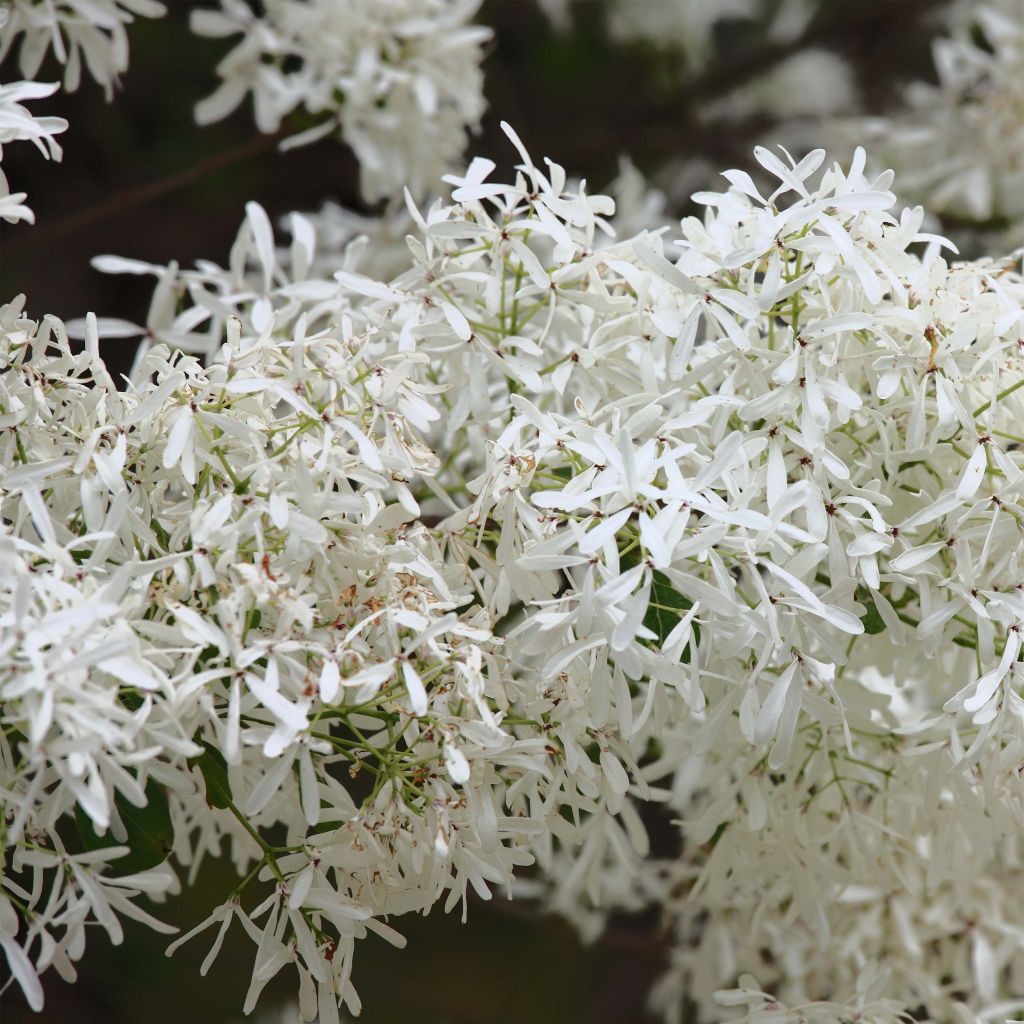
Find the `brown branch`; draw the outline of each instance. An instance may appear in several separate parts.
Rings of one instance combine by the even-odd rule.
[[[161,178],[102,200],[61,219],[55,223],[35,230],[20,237],[6,245],[7,254],[49,242],[123,212],[169,195],[224,168],[233,166],[247,159],[273,149],[278,144],[280,133],[271,135],[258,135],[237,146],[213,155],[205,160]]]

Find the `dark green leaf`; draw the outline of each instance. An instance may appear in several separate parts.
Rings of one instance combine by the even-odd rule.
[[[172,848],[174,835],[166,793],[152,778],[145,788],[147,804],[140,808],[129,803],[119,792],[115,798],[115,804],[127,834],[123,842],[117,840],[109,829],[102,837],[95,832],[91,819],[76,805],[75,812],[76,824],[86,850],[104,849],[122,844],[129,848],[129,853],[109,862],[111,872],[116,875],[134,874],[155,867],[164,861]]]
[[[729,825],[729,822],[724,822],[718,825],[708,842],[709,848],[714,849]]]
[[[190,763],[197,765],[204,779],[207,802],[213,807],[224,810],[232,803],[232,795],[228,778],[228,770],[226,761],[220,751],[205,741],[200,741],[204,749],[204,753]]]
[[[865,606],[866,610],[861,619],[866,634],[875,635],[884,632],[887,627],[879,612],[867,587],[859,586],[856,593],[856,598],[859,603]]]
[[[144,704],[144,699],[137,691],[125,689],[119,693],[118,698],[122,705],[133,712],[138,710]]]
[[[644,626],[656,634],[660,644],[664,642],[692,605],[690,600],[676,591],[667,576],[658,570],[654,570],[649,606],[643,621]],[[682,662],[689,663],[690,657],[690,649],[688,645],[681,655]],[[699,627],[693,624],[694,638],[699,642]]]
[[[318,835],[338,830],[344,827],[346,823],[340,820],[329,820],[327,821],[321,821],[315,826],[310,827],[307,834],[310,835]]]
[[[663,643],[688,610],[692,607],[692,602],[675,590],[669,578],[663,573],[654,569],[648,609],[642,624],[656,634],[659,643]],[[620,555],[620,564],[624,570],[639,564],[640,554],[639,549],[634,548]],[[681,654],[681,662],[686,664],[690,663],[690,646],[688,645]],[[700,643],[700,630],[698,625],[693,623],[693,633],[695,642]]]

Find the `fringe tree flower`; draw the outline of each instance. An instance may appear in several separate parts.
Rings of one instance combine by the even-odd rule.
[[[0,13],[0,61],[17,47],[20,72],[28,79],[35,77],[45,57],[50,53],[65,68],[63,86],[68,91],[75,91],[80,84],[83,66],[102,88],[109,101],[120,77],[128,68],[128,42],[126,28],[138,17],[161,18],[167,8],[157,0],[8,0],[8,7]]]
[[[256,125],[262,132],[276,132],[288,114],[302,106],[313,125],[287,138],[285,146],[302,145],[336,131],[353,150],[360,163],[362,190],[368,201],[399,194],[404,186],[421,195],[463,154],[469,129],[476,129],[484,108],[481,71],[482,45],[491,35],[488,29],[470,24],[480,0],[358,0],[340,5],[333,0],[273,0],[257,13],[246,0],[223,0],[219,9],[194,10],[190,22],[197,35],[219,38],[242,35],[218,66],[221,86],[197,106],[196,117],[201,125],[222,119],[252,93]]]
[[[531,155],[508,127],[518,161],[510,176],[480,157],[449,178],[451,197],[421,208],[409,198],[406,266],[390,279],[375,278],[362,241],[331,234],[317,218],[289,217],[287,245],[252,203],[226,266],[160,267],[103,256],[100,268],[157,277],[147,327],[87,317],[79,353],[57,319],[28,320],[19,301],[1,312],[0,479],[4,841],[10,857],[3,948],[29,998],[67,933],[25,871],[57,871],[64,818],[73,817],[85,857],[99,850],[107,867],[75,870],[74,910],[113,928],[111,886],[136,891],[140,874],[228,852],[241,881],[182,942],[218,926],[202,970],[211,968],[227,930],[241,929],[256,946],[247,1010],[280,969],[295,969],[302,1019],[360,1009],[352,976],[355,942],[372,931],[400,945],[391,917],[518,891],[546,901],[593,937],[614,908],[658,907],[674,945],[655,1005],[677,1020],[683,991],[708,1021],[723,1002],[763,1015],[893,1020],[909,1006],[937,1019],[989,1016],[1024,986],[1019,900],[1021,775],[1020,437],[1024,282],[1016,258],[955,263],[949,242],[922,231],[923,211],[898,209],[892,174],[870,175],[862,150],[848,166],[758,148],[759,177],[728,170],[725,191],[696,194],[705,214],[666,229],[615,236],[613,202]],[[99,359],[99,330],[147,339],[122,390]],[[676,856],[653,855],[647,828],[661,810],[678,826]]]

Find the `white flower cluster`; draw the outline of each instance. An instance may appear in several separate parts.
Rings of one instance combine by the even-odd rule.
[[[5,899],[0,938],[15,977],[38,1006],[37,971],[80,956],[84,923],[140,914],[129,894],[173,887],[165,856],[193,869],[228,843],[241,883],[196,931],[219,925],[204,973],[234,923],[257,947],[247,1010],[282,967],[297,969],[301,1018],[329,1023],[360,1006],[351,978],[354,941],[371,931],[400,942],[384,919],[512,886],[515,869],[536,862],[550,903],[593,932],[614,907],[661,906],[676,947],[655,1001],[671,1019],[686,996],[711,1020],[724,1000],[757,1020],[895,1020],[904,1009],[969,1022],[1024,993],[1024,908],[1008,895],[1020,886],[1024,701],[1021,697],[1024,359],[1024,282],[1017,259],[948,263],[918,208],[893,215],[892,173],[868,177],[862,150],[848,168],[756,150],[766,183],[729,170],[727,192],[696,194],[706,216],[687,218],[672,252],[657,231],[614,237],[614,205],[548,161],[541,170],[509,128],[520,161],[512,182],[492,180],[496,165],[479,157],[450,182],[452,200],[410,210],[405,269],[385,281],[374,275],[371,247],[337,214],[332,272],[312,219],[293,214],[290,245],[278,246],[265,211],[251,203],[227,266],[159,267],[105,257],[101,269],[158,276],[147,326],[86,319],[80,353],[56,319],[28,320],[17,302],[0,313],[0,705]],[[145,337],[126,388],[116,388],[99,356],[98,334]],[[652,857],[648,825],[661,812],[682,823],[678,857]],[[741,978],[750,971],[798,1009],[788,1011]],[[84,852],[66,852],[68,818]]]
[[[748,968],[765,975],[765,949],[778,987],[803,999],[853,985],[865,961],[883,959],[893,967],[888,994],[941,1017],[966,1000],[976,1009],[1024,987],[1024,915],[1004,894],[1019,884],[1018,832],[1023,746],[1016,666],[1021,649],[1020,436],[1024,286],[1016,259],[949,266],[940,256],[944,240],[921,233],[922,210],[892,216],[891,174],[866,179],[864,154],[821,175],[822,151],[792,162],[760,149],[756,157],[775,182],[764,194],[744,172],[728,172],[729,192],[698,194],[709,215],[684,221],[680,258],[670,263],[652,235],[598,247],[595,235],[608,204],[564,194],[561,168],[542,173],[523,151],[522,177],[513,188],[489,184],[490,164],[478,160],[454,183],[457,206],[430,211],[415,269],[387,286],[342,274],[349,287],[379,300],[374,325],[437,355],[437,380],[453,385],[445,426],[466,432],[437,447],[476,454],[459,474],[476,502],[447,521],[449,529],[488,520],[474,557],[490,580],[494,616],[509,616],[505,653],[550,705],[541,714],[578,788],[571,832],[553,822],[539,852],[561,909],[650,900],[666,908],[679,940],[674,972],[691,1000]],[[685,821],[682,859],[636,870],[648,843],[629,797],[666,802]],[[905,889],[921,894],[896,910]]]
[[[1002,231],[1008,246],[1024,244],[1024,166],[1018,156],[1024,143],[1024,7],[1016,0],[988,0],[984,3],[958,2],[949,10],[950,34],[939,38],[934,45],[934,64],[939,83],[916,82],[906,91],[906,112],[845,126],[844,134],[875,139],[876,155],[897,168],[906,194],[921,196],[931,211],[967,221],[989,231]]]
[[[51,95],[58,89],[57,85],[23,81],[6,85],[0,84],[0,161],[2,161],[2,146],[14,141],[31,141],[45,157],[59,161],[63,151],[53,136],[66,130],[68,124],[63,118],[33,115],[23,103]],[[6,176],[0,166],[0,219],[10,223],[22,221],[34,222],[34,213],[25,203],[28,194],[22,192],[12,193]]]
[[[44,59],[50,53],[65,69],[63,87],[72,92],[80,85],[83,67],[103,87],[107,100],[111,98],[120,77],[128,68],[128,44],[126,27],[138,17],[160,18],[166,11],[164,5],[156,0],[5,0],[6,9],[0,12],[0,60],[17,47],[20,72],[27,78],[34,79]]]
[[[32,80],[49,52],[65,67],[63,87],[70,91],[79,86],[83,64],[110,99],[120,74],[127,70],[128,48],[125,28],[136,16],[159,17],[166,11],[157,0],[7,0],[0,9],[0,61],[17,50],[20,73]],[[3,145],[16,140],[31,140],[45,157],[59,161],[63,153],[54,136],[65,131],[69,124],[61,117],[32,115],[23,102],[48,97],[57,91],[59,85],[28,80],[0,84],[0,160]],[[34,222],[34,213],[26,204],[26,192],[11,193],[6,176],[0,168],[0,219],[9,223]]]
[[[477,126],[484,109],[480,65],[490,30],[471,24],[480,0],[305,0],[267,0],[258,14],[247,0],[221,0],[220,8],[194,10],[190,23],[197,34],[214,38],[242,36],[217,67],[222,85],[196,107],[197,120],[203,125],[222,119],[252,93],[257,128],[264,132],[277,132],[286,116],[303,107],[312,126],[289,137],[284,145],[299,146],[336,131],[359,159],[363,194],[370,201],[399,194],[405,186],[420,195],[432,189],[440,175],[460,161],[469,131]]]
[[[141,915],[101,886],[142,887],[169,853],[192,866],[229,836],[242,884],[206,923],[238,921],[259,945],[249,1002],[286,963],[298,962],[304,1015],[336,1020],[338,998],[359,1009],[349,978],[353,940],[369,930],[398,939],[377,917],[424,909],[447,893],[449,905],[508,877],[529,855],[517,848],[537,824],[504,812],[500,803],[510,779],[544,772],[543,742],[511,736],[501,725],[509,704],[489,624],[422,521],[416,495],[436,461],[417,436],[438,417],[427,398],[435,389],[414,379],[423,360],[384,350],[381,339],[346,322],[319,326],[293,301],[254,336],[229,317],[227,346],[209,368],[157,344],[140,359],[136,384],[118,392],[98,356],[95,319],[85,323],[85,350],[76,356],[59,321],[27,321],[17,304],[3,308],[0,401],[3,429],[0,689],[5,818],[2,839],[14,872],[3,880],[30,926],[17,953],[13,926],[5,931],[9,959],[33,1004],[38,1002],[37,970],[82,952],[82,924],[90,915],[115,936],[113,911]],[[73,811],[88,857],[111,862],[112,881],[75,869],[79,884],[68,909],[43,886],[41,874],[68,862],[56,826]],[[265,900],[247,914],[238,899],[262,871],[275,884]],[[266,216],[254,206],[246,232],[255,256],[266,255]],[[275,324],[291,333],[287,346],[271,330]]]
[[[806,48],[797,52],[748,83],[704,105],[700,113],[704,120],[740,121],[762,114],[783,123],[782,129],[787,135],[799,129],[801,120],[814,118],[814,130],[821,132],[820,119],[832,115],[845,115],[858,104],[853,70],[845,60],[834,52],[820,48]]]

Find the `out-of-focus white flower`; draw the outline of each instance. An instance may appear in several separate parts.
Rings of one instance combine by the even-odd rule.
[[[537,0],[539,6],[544,14],[556,28],[563,30],[570,27],[572,19],[570,11],[570,0]]]
[[[945,14],[949,31],[935,42],[933,52],[938,84],[915,82],[907,89],[905,111],[837,126],[841,139],[871,140],[876,155],[898,170],[905,195],[921,199],[931,211],[965,222],[964,229],[996,234],[1006,248],[1023,244],[1024,232],[1024,166],[1019,155],[1024,144],[1024,8],[1015,1],[952,4]]]
[[[50,53],[65,69],[63,87],[73,92],[80,83],[83,67],[103,87],[107,100],[111,98],[119,78],[128,68],[128,41],[126,28],[138,17],[160,18],[167,10],[158,0],[8,0],[8,7],[0,13],[0,60],[17,46],[20,72],[27,78],[34,78],[44,58]]]
[[[329,278],[340,269],[357,271],[379,280],[389,280],[399,275],[408,265],[409,251],[406,239],[415,228],[415,224],[404,204],[388,208],[379,216],[369,216],[357,213],[327,200],[319,210],[303,213],[303,218],[314,230],[316,241],[316,260],[310,271],[311,276]]]
[[[700,66],[707,60],[715,27],[721,21],[731,19],[747,20],[756,16],[760,10],[760,0],[722,0],[716,3],[690,3],[677,0],[615,0],[608,9],[608,30],[612,38],[621,42],[639,41],[662,48],[680,50],[689,65]]]
[[[852,68],[839,55],[824,49],[804,49],[783,61],[747,85],[715,99],[703,107],[701,115],[709,120],[740,120],[761,113],[778,120],[833,115],[848,115],[855,106],[857,94]]]
[[[877,971],[870,967],[865,969],[858,981],[856,992],[847,1000],[805,1002],[797,1006],[787,1007],[767,993],[760,991],[756,979],[748,973],[739,977],[737,988],[715,992],[715,1002],[731,1013],[728,1019],[742,1021],[746,1024],[783,1024],[787,1022],[807,1022],[811,1024],[837,1024],[851,1016],[868,1024],[900,1024],[907,1019],[906,1009],[895,1001],[877,998],[866,988],[877,976]],[[744,1015],[738,1018],[733,1015],[736,1010],[742,1010]]]
[[[484,109],[481,72],[482,44],[491,36],[488,29],[470,24],[480,0],[353,0],[342,5],[333,0],[270,0],[259,14],[244,0],[222,0],[220,8],[194,10],[190,23],[197,34],[218,38],[241,34],[242,38],[217,66],[222,85],[197,107],[196,116],[201,125],[220,120],[252,93],[257,128],[265,132],[277,132],[286,116],[303,107],[315,125],[288,138],[285,145],[294,147],[337,131],[359,159],[363,194],[370,200],[399,195],[406,186],[419,196],[432,189],[437,178],[460,159],[469,131],[477,126]]]

